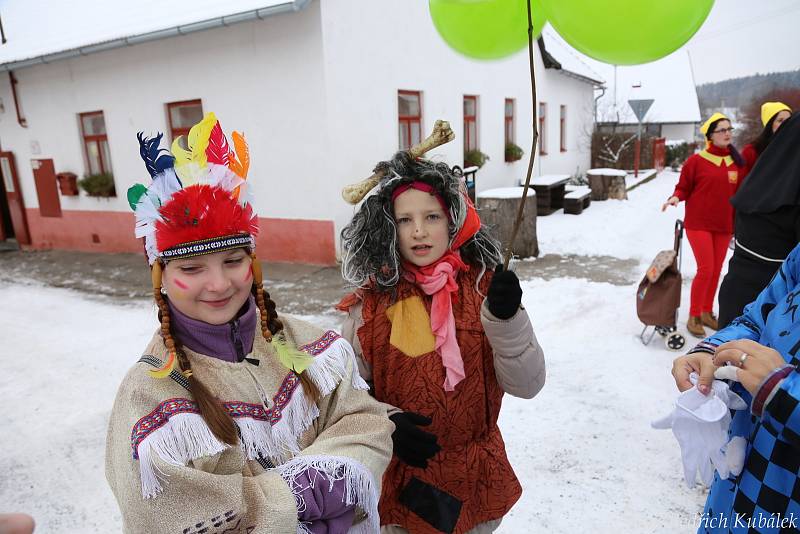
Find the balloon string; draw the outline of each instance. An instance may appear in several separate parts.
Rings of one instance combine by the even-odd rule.
[[[532,107],[532,122],[533,134],[528,167],[522,195],[520,199],[516,218],[509,241],[508,241],[505,252],[504,269],[508,269],[509,263],[513,254],[513,247],[523,216],[524,209],[535,160],[539,135],[537,125],[537,119],[538,111],[536,103],[537,95],[536,90],[534,60],[533,45],[533,27],[531,5],[531,0],[527,0],[528,34],[528,51],[531,87]]]

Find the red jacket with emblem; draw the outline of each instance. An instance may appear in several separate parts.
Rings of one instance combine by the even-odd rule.
[[[679,181],[673,193],[679,200],[686,202],[684,225],[687,230],[696,230],[732,234],[733,230],[734,209],[729,200],[737,191],[741,181],[742,169],[734,163],[727,148],[723,149],[713,145],[707,149],[689,157],[683,165]]]

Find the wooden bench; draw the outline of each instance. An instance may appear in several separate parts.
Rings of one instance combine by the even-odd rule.
[[[591,202],[591,188],[584,186],[580,187],[577,187],[565,194],[564,199],[564,213],[577,215],[581,214],[584,209],[588,208]]]
[[[538,215],[548,215],[562,208],[563,204],[566,184],[570,180],[570,175],[545,175],[533,177],[529,185],[535,190],[537,198],[537,207]],[[520,185],[525,184],[521,178]]]

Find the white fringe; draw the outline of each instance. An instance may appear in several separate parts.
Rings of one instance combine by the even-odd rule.
[[[347,374],[348,363],[352,366],[351,377],[352,388],[359,390],[368,390],[369,386],[359,374],[353,349],[346,339],[339,337],[325,351],[315,356],[314,361],[305,371],[320,390],[323,396],[330,394]]]
[[[165,480],[163,473],[156,473],[153,452],[165,462],[177,466],[185,466],[191,460],[220,453],[228,447],[215,437],[199,414],[182,414],[172,415],[166,424],[146,437],[138,446],[143,498],[153,498],[162,492],[161,480]],[[313,423],[320,413],[318,406],[308,400],[303,391],[302,386],[298,385],[281,413],[281,418],[275,425],[248,417],[238,417],[233,420],[241,432],[241,447],[248,460],[256,460],[259,456],[272,459],[276,464],[285,461],[301,452],[297,440]],[[347,374],[348,362],[352,367],[351,376],[352,388],[365,391],[370,388],[359,374],[352,348],[344,338],[338,338],[324,351],[316,356],[313,363],[305,370],[324,396],[329,395]]]
[[[205,456],[211,456],[221,452],[228,446],[216,438],[199,414],[189,413],[179,413],[171,416],[167,423],[147,436],[137,447],[140,469],[142,492],[144,498],[154,498],[163,491],[161,481],[166,481],[167,475],[160,471],[156,473],[157,467],[154,461],[154,454],[166,463],[177,466],[186,466],[190,460]]]
[[[241,432],[243,450],[248,459],[255,460],[260,456],[273,459],[279,462],[284,461],[300,452],[298,441],[299,436],[309,428],[320,412],[316,404],[309,403],[299,385],[293,393],[289,402],[281,412],[281,419],[273,426],[268,422],[245,417],[236,418],[235,421]]]
[[[380,531],[378,511],[378,505],[379,495],[371,473],[366,467],[359,462],[351,458],[335,456],[298,456],[275,468],[288,485],[294,494],[299,512],[305,509],[305,504],[300,493],[303,489],[295,480],[298,475],[308,469],[314,469],[324,475],[323,481],[327,481],[331,490],[334,481],[345,480],[345,488],[344,503],[348,505],[355,505],[365,512],[367,516],[362,522],[352,525],[347,534],[376,534]],[[305,534],[309,531],[306,526],[299,522],[296,534]],[[315,480],[311,479],[311,487],[314,487]]]

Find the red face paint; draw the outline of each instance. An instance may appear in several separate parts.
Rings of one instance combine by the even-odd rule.
[[[185,290],[189,287],[178,279],[176,278],[173,280],[176,286],[180,288]]]
[[[252,277],[252,269],[248,269],[246,273],[244,278],[244,282],[245,282],[249,281]]]

